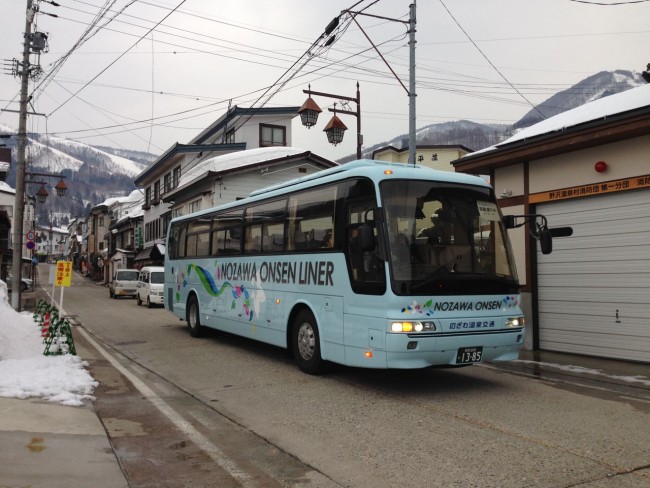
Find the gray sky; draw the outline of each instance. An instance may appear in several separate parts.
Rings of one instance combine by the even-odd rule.
[[[41,66],[46,73],[75,45],[104,4],[113,4],[98,26],[116,17],[71,54],[55,75],[46,79],[35,93],[34,109],[49,116],[28,118],[29,130],[47,132],[83,142],[160,153],[176,142],[185,143],[226,111],[229,102],[249,107],[296,63],[336,15],[357,3],[353,0],[187,0],[150,34],[145,33],[180,4],[183,0],[58,0],[59,8],[42,1],[40,10],[60,17],[37,16],[38,30],[49,34],[49,52],[41,56]],[[642,71],[650,60],[650,1],[595,0],[591,3],[560,0],[420,0],[417,4],[416,64],[417,94],[417,127],[444,121],[464,119],[488,123],[513,123],[532,108],[526,100],[537,103],[599,71],[620,69]],[[408,132],[408,96],[353,22],[328,49],[312,49],[316,55],[271,99],[266,106],[301,105],[306,97],[302,92],[310,82],[313,90],[354,97],[357,80],[361,86],[361,123],[366,147]],[[404,23],[359,16],[358,21],[408,88],[408,37]],[[340,115],[349,129],[341,146],[329,146],[322,130],[331,115],[324,113],[315,128],[308,130],[293,120],[293,145],[333,159],[355,153],[355,120],[353,116]],[[0,54],[3,59],[21,58],[26,0],[0,0]],[[410,0],[363,0],[354,10],[369,6],[367,13],[407,21]],[[9,75],[0,76],[0,108],[18,109],[19,80]],[[2,112],[0,124],[18,127],[18,114]],[[323,110],[336,100],[314,97]]]

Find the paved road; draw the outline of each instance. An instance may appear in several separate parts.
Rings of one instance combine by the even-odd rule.
[[[625,395],[608,385],[582,386],[530,378],[487,365],[458,369],[432,369],[420,371],[380,371],[335,367],[328,375],[317,377],[302,374],[282,350],[221,333],[209,333],[204,339],[191,339],[183,323],[163,309],[138,308],[134,299],[109,300],[107,289],[76,276],[66,294],[64,308],[83,325],[76,336],[99,349],[89,360],[91,372],[99,382],[96,406],[133,486],[167,486],[458,487],[650,487],[650,399],[639,395]]]

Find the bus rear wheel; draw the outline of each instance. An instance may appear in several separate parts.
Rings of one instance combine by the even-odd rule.
[[[302,371],[309,374],[318,374],[324,371],[324,362],[321,357],[320,348],[319,331],[315,319],[310,311],[306,310],[301,310],[296,317],[292,331],[292,350],[297,364]]]
[[[200,313],[198,301],[195,295],[192,295],[188,300],[186,316],[187,323],[189,330],[191,336],[197,338],[201,336],[203,331],[202,326],[200,322]]]

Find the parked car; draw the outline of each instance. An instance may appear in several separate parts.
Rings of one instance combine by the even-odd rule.
[[[109,284],[109,296],[112,298],[123,297],[127,296],[135,298],[137,296],[138,270],[134,269],[118,269]]]
[[[141,269],[139,275],[137,287],[137,304],[141,306],[143,302],[146,302],[148,308],[151,308],[153,304],[163,305],[164,287],[164,267],[160,267],[146,266]]]
[[[28,289],[33,287],[33,280],[28,278],[24,277],[21,276],[21,289],[22,291],[26,291]],[[7,276],[7,284],[8,290],[12,289],[13,280],[13,276],[9,273]]]

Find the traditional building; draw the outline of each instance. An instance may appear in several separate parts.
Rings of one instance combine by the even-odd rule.
[[[420,165],[429,167],[433,169],[447,171],[455,171],[451,161],[456,160],[471,152],[471,150],[461,145],[418,145],[416,148],[416,163]],[[398,149],[391,145],[379,148],[373,151],[372,155],[372,159],[393,162],[408,163],[409,150],[408,146]]]
[[[645,85],[586,104],[548,119],[521,131],[503,143],[468,155],[453,162],[457,171],[490,175],[504,214],[544,214],[550,227],[571,226],[573,236],[553,240],[553,254],[545,255],[538,252],[535,241],[529,238],[527,227],[510,231],[521,283],[528,327],[526,346],[531,349],[540,349],[646,362],[650,361],[650,198],[650,85]]]
[[[179,187],[182,176],[204,161],[218,156],[244,150],[265,147],[291,146],[291,120],[297,115],[298,107],[249,108],[234,106],[208,127],[186,144],[175,143],[135,179],[136,186],[144,189],[143,219],[144,247],[135,259],[142,265],[159,261],[164,253],[164,245],[167,229],[172,216],[172,206],[169,194]]]

